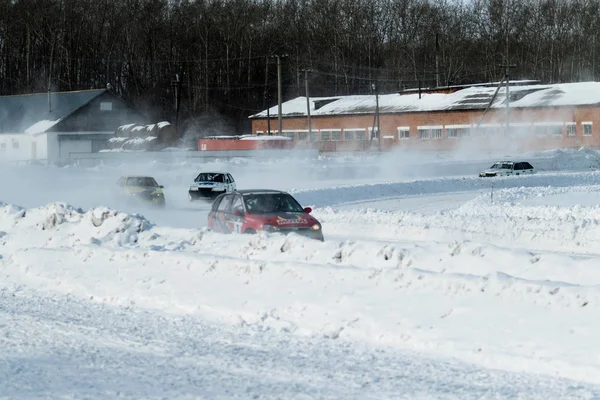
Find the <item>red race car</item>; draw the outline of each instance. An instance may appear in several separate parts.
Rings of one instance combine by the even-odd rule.
[[[311,207],[303,208],[289,193],[275,190],[241,190],[220,195],[214,201],[208,216],[208,227],[216,232],[227,233],[254,233],[261,231],[286,234],[293,232],[311,238],[324,241],[321,224],[315,218],[310,215]]]

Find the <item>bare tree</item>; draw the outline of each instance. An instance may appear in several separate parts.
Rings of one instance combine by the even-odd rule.
[[[247,116],[275,102],[277,90],[275,68],[265,68],[273,55],[287,55],[282,65],[284,99],[303,94],[302,69],[310,68],[311,93],[318,95],[369,93],[374,82],[382,92],[398,91],[408,87],[458,84],[499,79],[503,73],[499,66],[508,62],[516,65],[510,76],[553,82],[589,80],[598,77],[600,45],[600,0],[427,0],[172,0],[0,0],[0,95],[57,90],[100,88],[110,82],[116,91],[156,118],[174,119],[174,89],[172,82],[177,76],[181,84],[181,126],[225,126],[202,122],[220,115],[231,133],[248,129]]]

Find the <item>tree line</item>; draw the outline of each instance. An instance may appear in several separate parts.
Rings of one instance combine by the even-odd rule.
[[[189,0],[0,0],[0,95],[102,88],[109,82],[116,92],[156,119],[175,120],[176,88],[178,95],[180,128],[211,133],[216,130],[248,131],[247,116],[277,103],[277,69],[276,56],[280,56],[284,100],[304,94],[304,71],[308,70],[310,94],[314,96],[395,92],[408,88],[440,86],[501,80],[509,64],[511,79],[537,79],[547,83],[594,80],[598,77],[600,45],[600,0]]]

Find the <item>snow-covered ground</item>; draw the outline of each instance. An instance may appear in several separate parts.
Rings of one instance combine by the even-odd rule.
[[[179,164],[96,168],[24,166],[0,166],[0,296],[0,398],[355,398],[600,398],[600,347],[595,343],[600,327],[596,317],[600,308],[600,204],[600,172],[596,172],[597,151],[581,149],[527,155],[540,172],[534,176],[493,179],[477,179],[477,163],[487,166],[486,160],[429,159],[394,162],[394,154],[378,159],[295,160],[282,169],[281,163],[246,160],[200,165]],[[205,230],[207,204],[186,202],[186,185],[200,170],[226,170],[232,172],[240,188],[264,187],[289,189],[323,224],[326,241],[318,242],[296,236],[222,235]],[[157,210],[122,203],[114,194],[114,184],[120,174],[152,174],[166,189],[167,209]],[[369,172],[386,171],[369,178]]]

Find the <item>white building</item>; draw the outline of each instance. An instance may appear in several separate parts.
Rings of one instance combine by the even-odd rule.
[[[9,96],[0,96],[0,162],[36,161],[46,163],[64,163],[77,154],[98,152],[106,147],[106,142],[114,136],[116,128],[127,123],[147,123],[147,118],[109,89],[68,92],[44,93]]]

